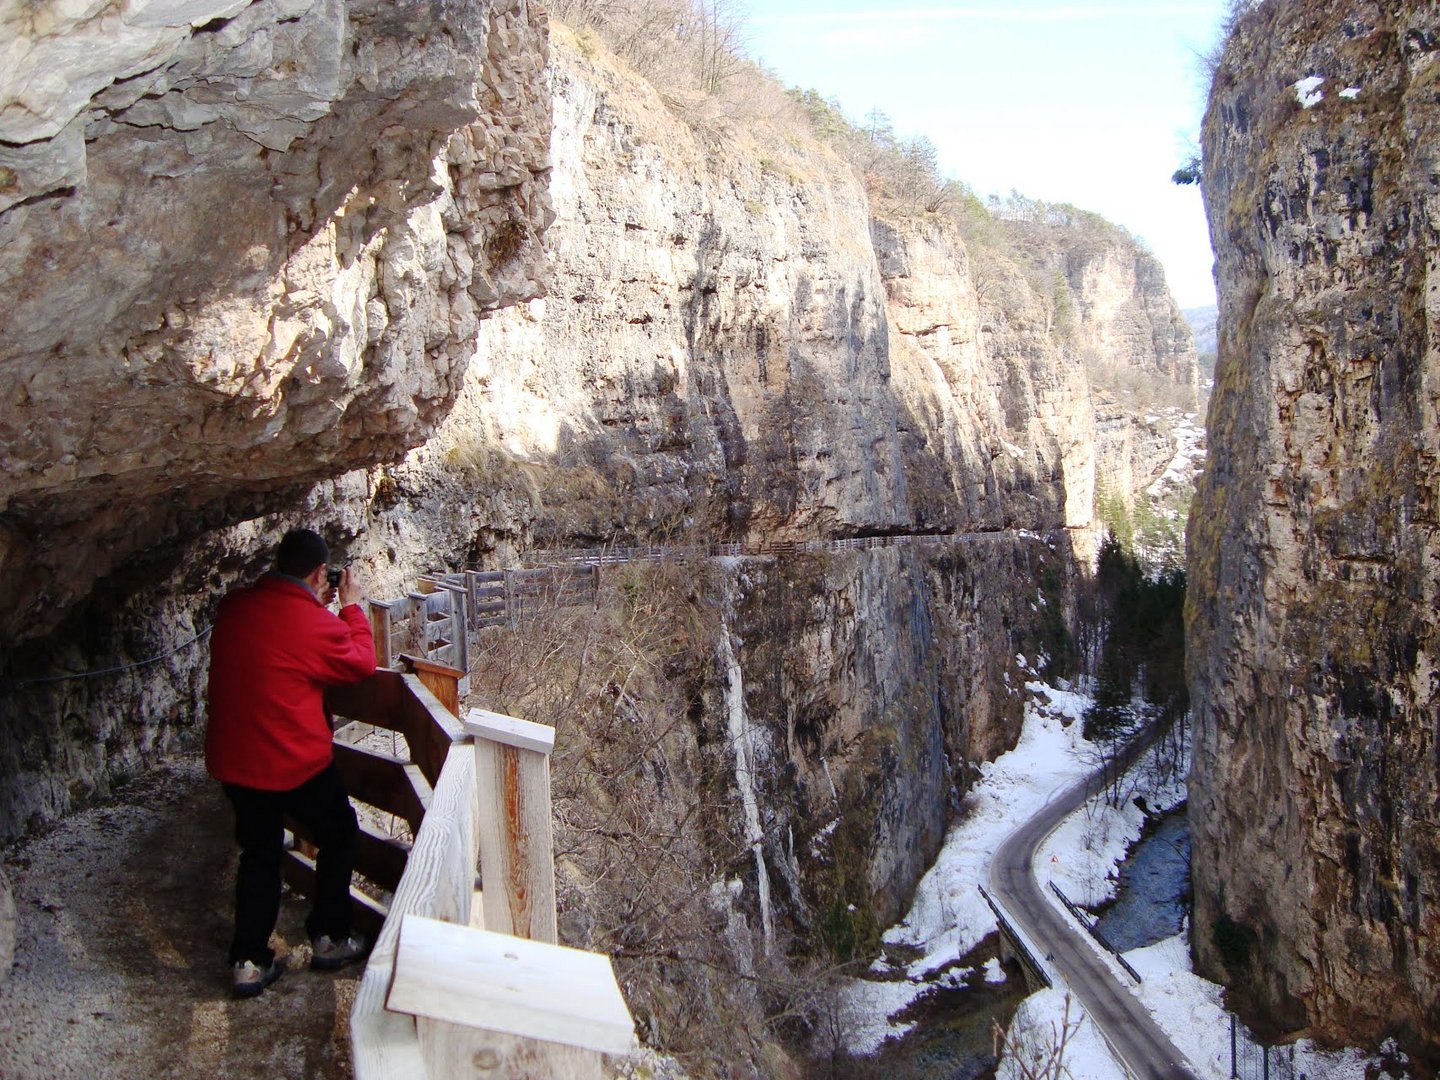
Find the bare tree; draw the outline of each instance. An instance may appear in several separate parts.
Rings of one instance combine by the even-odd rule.
[[[1071,1019],[1072,999],[1070,992],[1065,993],[1062,1017],[1058,1027],[1052,1020],[1048,1032],[1038,1027],[1014,1021],[1008,1033],[996,1021],[992,1026],[995,1055],[1011,1062],[1022,1080],[1063,1080],[1073,1075],[1064,1062],[1067,1045],[1082,1024],[1082,1017]]]

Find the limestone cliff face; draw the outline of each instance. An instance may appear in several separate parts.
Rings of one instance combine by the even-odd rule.
[[[444,4],[314,0],[162,0],[77,4],[54,1],[5,7],[0,71],[0,290],[6,295],[0,374],[0,641],[49,631],[101,579],[135,573],[144,553],[284,504],[317,480],[398,457],[427,437],[454,401],[483,314],[542,291],[538,234],[550,220],[546,182],[549,117],[543,16],[525,0]]]
[[[996,266],[983,301],[964,244],[951,228],[935,221],[877,220],[871,225],[876,254],[887,291],[892,370],[902,410],[911,507],[917,527],[926,532],[971,529],[1089,527],[1093,505],[1095,432],[1084,368],[1065,357],[1049,329],[1049,309],[1011,266]]]
[[[983,286],[956,226],[936,218],[895,217],[869,204],[852,172],[824,148],[756,125],[694,131],[670,113],[650,86],[569,45],[558,48],[553,71],[556,115],[553,194],[558,217],[546,240],[553,257],[554,290],[545,300],[492,321],[483,331],[478,426],[515,456],[582,469],[589,480],[548,489],[538,536],[592,541],[698,530],[709,535],[786,537],[1003,528],[1085,528],[1091,525],[1097,440],[1087,357],[1104,355],[1113,369],[1194,390],[1194,352],[1173,303],[1153,276],[1154,262],[1122,234],[1109,236],[1084,273],[1085,304],[1069,338],[1057,331],[1055,305],[1008,256],[988,255]],[[1140,472],[1162,469],[1169,456],[1159,452]]]
[[[1440,1030],[1440,834],[1436,602],[1440,597],[1437,504],[1440,368],[1436,355],[1436,151],[1439,129],[1436,5],[1273,1],[1241,18],[1216,76],[1205,128],[1205,196],[1218,259],[1221,304],[1219,362],[1209,421],[1211,452],[1190,523],[1189,671],[1197,726],[1190,809],[1194,832],[1195,950],[1205,972],[1227,980],[1249,1016],[1280,1030],[1307,1028],[1326,1041],[1374,1043],[1393,1033],[1433,1071]]]
[[[1065,277],[1077,307],[1074,342],[1083,360],[1098,372],[1103,383],[1107,369],[1127,377],[1148,376],[1174,390],[1179,404],[1194,406],[1198,391],[1198,376],[1193,335],[1168,289],[1159,260],[1116,229],[1100,245],[1079,245],[1066,252]]]
[[[549,238],[554,284],[550,297],[487,327],[478,389],[489,435],[517,457],[565,469],[568,481],[546,485],[538,539],[573,543],[680,534],[786,537],[898,531],[909,519],[887,346],[884,291],[868,242],[868,207],[862,191],[840,160],[765,142],[738,128],[704,139],[670,113],[650,85],[568,49],[557,49],[553,71],[556,118],[553,196],[558,217]]]

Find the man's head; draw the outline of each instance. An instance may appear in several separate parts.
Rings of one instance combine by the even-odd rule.
[[[327,563],[329,556],[328,545],[318,533],[307,529],[295,529],[286,533],[279,544],[276,554],[275,568],[277,572],[299,579],[307,579]]]

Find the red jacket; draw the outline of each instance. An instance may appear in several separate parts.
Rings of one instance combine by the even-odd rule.
[[[330,724],[322,698],[326,686],[360,681],[376,670],[369,619],[357,604],[342,608],[338,617],[322,605],[303,583],[267,574],[254,587],[232,590],[221,602],[211,636],[211,660],[208,685],[209,715],[205,746],[207,769],[219,781],[264,790],[291,790],[315,776],[333,760]]]

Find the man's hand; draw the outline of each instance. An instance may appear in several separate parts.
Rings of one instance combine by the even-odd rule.
[[[342,572],[338,591],[338,598],[341,607],[359,603],[364,594],[363,588],[353,575],[350,567],[345,567]]]

